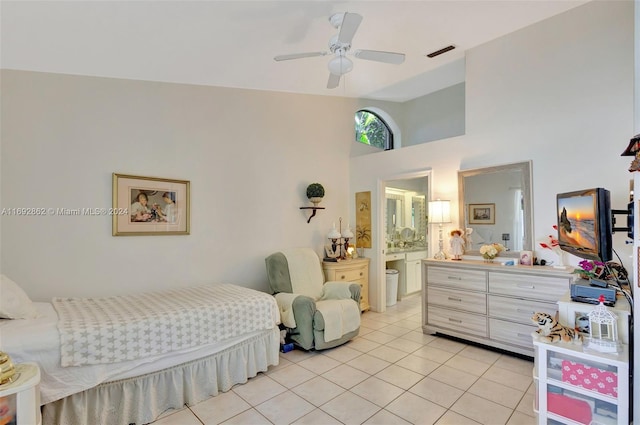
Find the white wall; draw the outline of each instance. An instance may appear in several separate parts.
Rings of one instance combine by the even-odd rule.
[[[603,186],[611,191],[613,208],[626,208],[630,176],[628,171],[629,159],[621,156],[633,131],[633,2],[591,2],[585,5],[470,50],[466,59],[466,135],[409,147],[393,152],[385,152],[351,158],[351,192],[372,190],[372,205],[380,205],[379,181],[412,171],[432,168],[432,198],[452,199],[452,212],[457,213],[457,170],[532,160],[533,176],[534,240],[542,240],[550,232],[555,221],[555,195],[560,192]],[[384,266],[379,257],[383,249],[378,233],[373,235],[373,247],[367,255],[372,257],[370,301],[374,309],[383,310]],[[630,249],[623,234],[615,234],[614,245],[627,267],[631,269]],[[538,250],[539,256],[552,259],[553,253]],[[373,211],[373,222],[377,223],[377,212]],[[459,225],[455,219],[451,226]]]
[[[340,217],[349,222],[349,155],[354,143],[353,113],[363,105],[352,99],[302,95],[4,70],[2,74],[1,208],[48,207],[59,208],[110,207],[112,196],[111,178],[112,172],[189,180],[191,184],[191,234],[187,236],[111,236],[111,217],[45,216],[2,216],[2,272],[18,282],[34,300],[47,300],[53,296],[94,296],[224,281],[267,291],[264,257],[280,249],[295,246],[311,246],[321,255],[327,232]],[[310,205],[305,194],[307,184],[318,181],[326,187],[323,209],[307,224],[309,213],[298,208]]]
[[[441,139],[447,137],[457,136],[465,134],[465,83],[460,83],[403,103],[403,119],[405,135],[403,146],[409,146]]]

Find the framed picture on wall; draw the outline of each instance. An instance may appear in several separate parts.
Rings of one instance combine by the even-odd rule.
[[[190,181],[129,175],[113,173],[113,203],[112,232],[113,236],[170,235],[188,235],[190,231]]]
[[[355,194],[356,218],[356,248],[371,248],[372,233],[371,218],[371,191],[365,192],[358,192]]]
[[[521,265],[532,266],[534,261],[533,256],[533,252],[531,251],[526,251],[522,250],[524,251],[520,251],[519,258],[519,264]]]
[[[468,216],[469,224],[495,224],[495,203],[490,203],[488,204],[469,204],[468,209]]]

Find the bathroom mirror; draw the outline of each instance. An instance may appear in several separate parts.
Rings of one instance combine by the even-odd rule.
[[[517,257],[522,250],[533,250],[533,231],[531,177],[531,161],[504,165],[458,171],[459,195],[459,213],[461,228],[472,229],[468,237],[469,241],[465,254],[480,255],[479,250],[482,245],[493,243],[500,243],[507,247],[507,251],[499,255],[504,256]]]
[[[414,250],[426,248],[426,203],[427,181],[425,177],[411,179],[393,180],[386,182],[385,192],[386,204],[384,221],[385,225],[387,250]]]

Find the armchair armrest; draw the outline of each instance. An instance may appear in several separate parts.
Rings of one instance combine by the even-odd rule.
[[[296,326],[296,327],[292,332],[291,338],[301,347],[306,350],[308,350],[314,347],[314,341],[313,322],[316,309],[315,300],[310,297],[301,295],[296,297],[292,305]]]
[[[345,299],[352,298],[359,306],[360,300],[361,288],[359,284],[350,282],[338,281],[329,281],[324,283],[323,291],[323,295],[321,299]]]
[[[351,283],[349,287],[349,291],[351,292],[351,298],[359,305],[360,305],[361,295],[361,288],[359,284],[355,283]]]

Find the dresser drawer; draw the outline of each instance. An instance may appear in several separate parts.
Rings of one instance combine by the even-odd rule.
[[[356,269],[336,270],[333,275],[333,279],[331,280],[342,281],[353,282],[365,279],[366,275],[366,271],[362,268],[358,268]]]
[[[405,254],[403,253],[394,253],[392,254],[386,254],[385,259],[385,261],[389,261],[404,260],[405,258]]]
[[[555,302],[559,299],[570,289],[569,282],[569,278],[563,278],[527,275],[520,275],[505,273],[489,272],[489,292],[495,294],[500,294],[523,298],[531,298],[548,301]]]
[[[449,308],[453,308],[479,314],[486,314],[487,310],[486,306],[487,304],[486,294],[482,293],[447,289],[443,288],[429,287],[427,291],[427,297],[429,305],[437,305]]]
[[[431,266],[427,268],[427,281],[429,285],[436,285],[459,289],[465,289],[486,292],[487,286],[487,272],[478,270],[474,270],[456,269]]]
[[[518,322],[525,324],[533,324],[531,318],[535,312],[545,312],[555,316],[558,310],[557,304],[536,301],[532,301],[489,295],[488,300],[489,316],[493,318],[498,318]]]
[[[487,337],[487,320],[485,316],[468,313],[436,307],[429,306],[427,317],[428,324],[461,332],[477,336]]]
[[[504,321],[496,319],[489,319],[490,327],[490,337],[491,339],[507,343],[521,346],[533,349],[532,334],[538,328],[532,325],[532,326]]]

